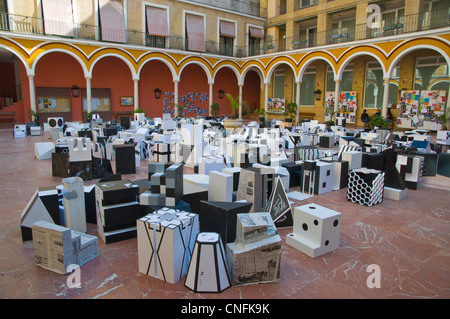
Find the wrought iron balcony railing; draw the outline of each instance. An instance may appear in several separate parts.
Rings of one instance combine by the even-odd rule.
[[[346,42],[377,38],[447,27],[450,26],[449,10],[448,9],[405,16],[394,20],[384,20],[377,26],[369,27],[365,24],[357,25],[350,27],[320,32],[303,37],[297,36],[276,41],[260,40],[246,46],[224,45],[214,41],[205,41],[205,53],[238,57],[245,57],[263,54],[300,49]],[[101,27],[84,24],[75,24],[69,35],[65,34],[50,34],[45,31],[43,19],[0,12],[0,31],[8,31],[14,33],[53,36],[86,40],[102,41]],[[125,44],[137,45],[162,49],[189,51],[186,38],[176,35],[172,35],[168,37],[154,37],[140,31],[126,30]]]

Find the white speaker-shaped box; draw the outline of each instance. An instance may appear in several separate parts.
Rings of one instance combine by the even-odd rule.
[[[61,117],[49,117],[47,120],[48,127],[51,129],[54,128],[62,128],[64,124],[64,119]]]
[[[313,203],[295,207],[294,212],[294,220],[293,233],[286,235],[286,243],[313,258],[317,257],[335,250],[339,247],[340,237],[341,213],[335,211],[319,205]]]

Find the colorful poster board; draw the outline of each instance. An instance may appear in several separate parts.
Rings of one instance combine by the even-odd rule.
[[[346,120],[346,123],[355,123],[356,118],[357,100],[357,96],[356,92],[352,91],[344,91],[340,93],[338,104],[337,111],[338,112],[337,117],[341,118]],[[329,109],[334,107],[335,93],[333,92],[326,92],[325,101],[325,121],[330,120],[330,115],[328,111]]]
[[[432,120],[435,115],[440,115],[445,111],[446,101],[446,96],[447,92],[444,90],[422,90],[424,91],[416,90],[409,91],[403,90],[400,95],[400,101],[397,107],[399,110],[399,115],[396,123],[398,127],[409,128],[419,128],[423,126],[425,121]]]
[[[268,103],[268,108],[267,113],[284,114],[285,112],[285,98],[269,98]]]

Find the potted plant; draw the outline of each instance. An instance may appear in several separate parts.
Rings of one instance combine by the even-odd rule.
[[[28,112],[30,116],[32,121],[33,121],[39,125],[39,120],[38,113],[35,111],[31,109],[29,109]]]
[[[174,103],[169,104],[175,107],[176,107],[178,112],[177,113],[178,115],[177,116],[178,118],[182,118],[183,116],[182,112],[184,108],[187,104],[187,103],[180,104]]]
[[[386,118],[379,114],[375,114],[370,121],[371,125],[372,123],[373,128],[387,128],[389,125],[389,123]]]
[[[265,120],[265,109],[261,109],[259,108],[257,109],[256,109],[254,113],[257,114],[258,114],[259,119],[262,124]]]
[[[210,110],[211,116],[216,117],[218,117],[220,109],[220,107],[218,103],[212,103],[210,107]]]
[[[92,120],[93,114],[95,113],[91,112],[87,112],[89,113],[86,113],[86,119],[87,123],[90,123]]]
[[[239,103],[239,98],[241,94],[240,94],[234,98],[231,94],[227,93],[225,93],[225,94],[229,101],[231,106],[232,112],[230,118],[232,119],[224,120],[224,127],[227,128],[235,128],[242,127],[243,123],[242,119],[238,119]]]
[[[142,108],[137,108],[132,111],[132,116],[135,121],[144,122],[145,122],[145,110]],[[137,114],[139,115],[136,115]]]
[[[326,107],[326,112],[330,117],[330,119],[324,122],[326,123],[327,128],[331,128],[331,126],[335,125],[334,119],[337,112],[335,111],[333,106],[329,106],[331,107]]]
[[[288,117],[284,119],[287,122],[292,122],[293,120],[296,115],[297,109],[297,104],[293,102],[288,102],[285,107],[285,111],[284,115]]]

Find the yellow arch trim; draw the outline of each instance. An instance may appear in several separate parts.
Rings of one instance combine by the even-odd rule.
[[[340,70],[344,63],[358,56],[363,55],[375,56],[380,63],[381,63],[384,70],[388,70],[389,64],[385,55],[380,48],[375,47],[367,45],[358,46],[351,48],[344,53],[339,59],[336,64],[339,70]]]

